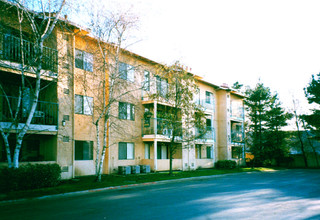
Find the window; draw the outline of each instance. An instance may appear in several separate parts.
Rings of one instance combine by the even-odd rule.
[[[149,91],[150,91],[150,72],[146,71],[144,71],[144,79],[143,86],[144,90]]]
[[[76,48],[75,54],[76,52],[75,59],[75,67],[78,68],[88,71],[93,72],[93,54],[85,52],[86,51],[77,50]]]
[[[240,159],[241,157],[242,152],[242,148],[240,147],[232,147],[232,158],[235,159]]]
[[[134,159],[134,143],[120,142],[119,143],[119,160],[130,160]]]
[[[135,120],[134,115],[134,105],[129,103],[121,102],[119,102],[119,119]]]
[[[75,141],[75,160],[93,160],[93,141]]]
[[[201,145],[197,144],[196,145],[196,159],[201,159]]]
[[[198,88],[196,88],[196,91],[193,97],[194,97],[194,102],[199,105],[200,105],[200,89]]]
[[[168,90],[168,80],[166,79],[164,79],[158,76],[156,76],[156,83],[157,93],[159,93],[162,97],[166,97]]]
[[[211,146],[207,146],[206,151],[207,155],[207,159],[213,159],[213,154],[212,147]]]
[[[150,144],[146,143],[145,146],[145,159],[150,159]]]
[[[168,146],[164,144],[160,145],[158,145],[157,152],[157,159],[168,159]]]
[[[213,100],[213,94],[210,92],[206,91],[206,103],[211,104]]]
[[[52,135],[42,135],[30,134],[23,139],[21,150],[20,148],[19,161],[21,162],[25,162],[48,161],[55,161],[56,159],[56,155],[51,153],[49,153],[55,151],[56,147],[56,146],[45,144],[54,141],[54,139]],[[0,137],[0,162],[7,162],[7,157],[6,148],[3,140]],[[9,137],[8,142],[9,140],[10,151],[13,152],[16,144],[16,138],[13,136]]]
[[[121,62],[119,64],[119,72],[120,78],[131,82],[134,82],[135,68],[132,66],[128,64]]]
[[[75,113],[78,114],[92,115],[93,113],[93,97],[84,96],[80,95],[75,95]]]

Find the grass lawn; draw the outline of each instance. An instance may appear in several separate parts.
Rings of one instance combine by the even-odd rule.
[[[115,186],[127,185],[159,181],[164,180],[178,179],[191,177],[204,176],[216,175],[232,173],[245,172],[251,172],[256,171],[260,172],[269,171],[273,171],[276,169],[264,168],[237,168],[229,170],[225,169],[206,169],[194,171],[183,171],[185,172],[178,171],[174,172],[174,175],[170,176],[168,172],[161,172],[145,174],[124,175],[102,175],[102,182],[95,182],[95,176],[89,176],[77,177],[76,179],[60,181],[62,182],[59,185],[55,187],[38,189],[34,190],[20,191],[16,191],[8,192],[4,194],[0,194],[0,200],[13,200],[17,199],[38,197],[48,195],[58,194],[93,189]]]

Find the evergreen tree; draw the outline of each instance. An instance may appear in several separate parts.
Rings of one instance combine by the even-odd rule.
[[[247,109],[248,114],[247,119],[249,120],[248,127],[249,130],[247,135],[249,141],[248,145],[250,146],[250,151],[254,154],[255,158],[255,162],[260,162],[264,160],[263,148],[263,144],[265,141],[263,135],[265,131],[265,125],[266,117],[265,113],[268,109],[268,103],[270,99],[271,95],[270,89],[265,87],[262,83],[258,83],[254,89],[248,89],[246,92],[247,98],[245,102]]]
[[[255,163],[258,165],[274,160],[278,163],[285,157],[288,152],[286,145],[284,132],[280,129],[288,124],[285,122],[293,116],[285,112],[280,103],[277,94],[272,95],[270,88],[264,86],[263,83],[258,83],[254,89],[249,88],[246,92],[247,97],[246,102],[246,109],[248,113],[247,118],[249,120],[248,125],[248,131],[247,135],[248,139],[248,146],[250,147],[250,151],[255,155]]]
[[[306,97],[309,103],[310,104],[314,103],[320,105],[320,73],[315,76],[316,75],[312,75],[312,77],[311,81],[308,86],[305,89],[304,88]],[[320,129],[320,110],[316,109],[312,109],[312,114],[308,115],[304,115],[303,118],[307,123],[315,129],[319,131]]]
[[[288,147],[286,143],[286,133],[281,130],[281,128],[287,125],[287,120],[292,119],[292,114],[288,113],[282,108],[276,93],[270,100],[270,109],[266,113],[267,118],[266,127],[267,127],[265,148],[267,152],[266,153],[268,159],[270,160],[274,159],[277,163],[278,166],[284,158],[288,156],[289,151]]]

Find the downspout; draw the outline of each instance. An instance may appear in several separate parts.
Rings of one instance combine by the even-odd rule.
[[[75,140],[74,142],[75,134],[75,95],[74,77],[75,71],[75,37],[76,33],[74,33],[70,36],[72,36],[72,73],[72,110],[72,139],[71,137],[72,144],[71,142],[72,148],[72,178],[75,178]]]
[[[158,148],[157,143],[157,119],[158,121],[157,114],[157,101],[154,101],[154,131],[155,135],[154,142],[154,169],[156,172],[158,168],[157,165],[157,146]]]

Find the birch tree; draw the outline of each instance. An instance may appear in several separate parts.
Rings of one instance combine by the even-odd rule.
[[[34,55],[31,61],[26,59],[26,54],[24,49],[20,49],[21,65],[19,70],[21,75],[21,82],[22,88],[19,92],[19,97],[16,106],[19,107],[22,101],[22,92],[26,86],[25,77],[26,70],[33,73],[35,77],[35,84],[32,90],[33,96],[30,109],[27,113],[25,122],[21,122],[21,118],[19,118],[19,108],[14,112],[11,107],[10,112],[13,121],[8,128],[0,127],[0,132],[5,144],[5,147],[7,156],[8,166],[16,168],[19,166],[19,156],[23,139],[28,131],[38,103],[40,90],[42,69],[44,54],[44,42],[52,33],[58,21],[58,19],[66,3],[66,0],[56,1],[24,1],[14,0],[5,7],[16,9],[16,17],[11,19],[16,19],[19,26],[20,38],[20,48],[24,48],[24,44],[22,31],[28,28],[31,30],[33,41],[33,47]],[[16,135],[16,144],[13,152],[11,152],[8,138],[12,129],[15,129]],[[4,88],[0,85],[1,90],[5,94]],[[8,98],[6,98],[9,108],[10,104]],[[16,126],[21,123],[22,123],[22,127]]]
[[[162,115],[157,116],[157,118],[162,118],[165,123],[166,128],[172,131],[170,135],[169,152],[169,160],[170,166],[169,174],[173,175],[173,157],[179,146],[184,143],[185,147],[195,146],[193,142],[207,132],[205,124],[205,115],[200,106],[194,102],[194,95],[196,95],[199,90],[194,76],[186,71],[177,61],[173,65],[169,66],[163,65],[159,65],[155,75],[167,81],[167,88],[163,90],[159,90],[149,98],[162,102],[169,103]],[[197,135],[194,128],[198,128],[199,132]]]
[[[95,149],[95,160],[96,180],[101,182],[101,174],[102,176],[104,162],[107,149],[113,144],[108,142],[108,133],[111,129],[120,133],[128,135],[122,126],[116,123],[111,119],[118,119],[118,115],[115,115],[112,111],[121,99],[122,97],[129,96],[133,99],[138,99],[131,94],[134,92],[139,91],[143,88],[143,84],[136,85],[132,88],[127,87],[127,85],[124,79],[123,66],[121,61],[124,54],[129,54],[129,52],[124,49],[127,45],[126,43],[130,37],[130,31],[133,30],[138,22],[138,18],[132,15],[128,12],[110,12],[104,4],[90,4],[85,7],[89,8],[88,13],[88,17],[89,19],[86,25],[92,30],[92,34],[96,42],[96,50],[94,55],[98,56],[96,67],[96,71],[101,73],[99,76],[100,82],[97,88],[93,88],[84,80],[82,83],[84,91],[92,90],[94,89],[96,96],[100,98],[95,102],[94,107],[95,116],[91,119],[96,131],[96,139],[97,145]],[[130,71],[134,71],[139,69],[139,66],[131,67]]]

